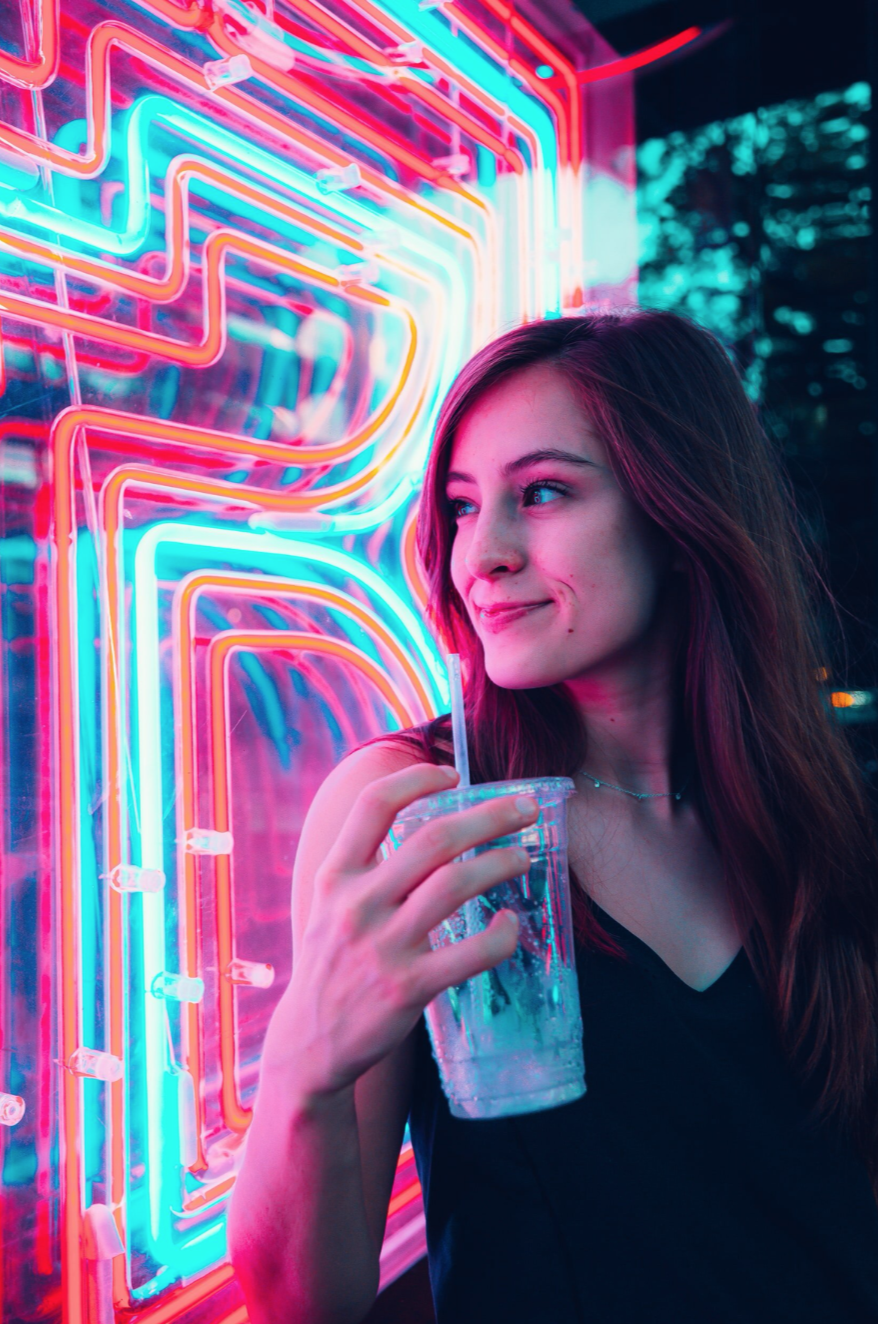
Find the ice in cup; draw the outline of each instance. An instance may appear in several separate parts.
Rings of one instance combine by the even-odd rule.
[[[419,799],[398,815],[385,844],[385,851],[395,850],[426,822],[500,796],[530,795],[540,806],[540,816],[534,825],[475,848],[474,854],[503,845],[525,847],[531,858],[530,872],[499,885],[463,905],[429,935],[432,949],[458,942],[486,928],[496,911],[512,909],[519,918],[519,941],[513,956],[494,968],[440,994],[426,1008],[425,1015],[433,1052],[452,1115],[463,1118],[490,1118],[536,1111],[572,1101],[585,1093],[581,1019],[574,951],[567,853],[566,800],[575,790],[569,778],[538,778],[459,787]]]

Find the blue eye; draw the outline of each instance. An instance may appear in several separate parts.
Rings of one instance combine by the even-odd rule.
[[[565,495],[567,489],[558,484],[546,481],[530,483],[523,491],[524,505],[541,505],[548,504]]]
[[[473,503],[461,498],[449,500],[448,504],[451,516],[455,520],[471,512],[473,508]]]

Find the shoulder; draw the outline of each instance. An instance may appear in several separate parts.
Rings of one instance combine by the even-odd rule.
[[[318,788],[307,812],[296,862],[307,859],[311,864],[315,849],[321,855],[325,854],[331,841],[360,794],[375,781],[418,763],[427,761],[419,751],[415,742],[389,739],[374,742],[356,749],[335,766]]]
[[[375,742],[357,749],[347,756],[332,770],[319,787],[308,809],[297,846],[293,873],[292,906],[294,940],[303,930],[310,908],[312,886],[315,875],[325,859],[359,796],[374,782],[425,760],[418,751],[416,743],[389,739]]]
[[[333,798],[354,796],[365,786],[373,781],[418,763],[429,761],[418,749],[416,743],[402,740],[383,739],[358,748],[343,758],[322,783],[315,797],[315,803],[322,798]]]
[[[375,780],[419,763],[453,763],[453,748],[450,732],[450,717],[446,714],[415,727],[409,728],[375,740],[358,748],[342,759],[323,782],[315,798],[314,804],[322,803],[324,799],[350,795],[354,798],[364,786]]]

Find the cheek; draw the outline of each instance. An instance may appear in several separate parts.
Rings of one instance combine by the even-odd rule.
[[[459,530],[454,536],[452,544],[449,566],[451,581],[458,593],[463,597],[470,578],[465,565],[465,546]]]
[[[650,617],[657,599],[662,567],[660,557],[643,530],[622,511],[602,526],[594,524],[577,540],[575,548],[565,546],[563,559],[570,567],[570,574],[562,577],[569,586],[578,609],[591,613],[598,609],[602,617],[614,617],[631,622]]]

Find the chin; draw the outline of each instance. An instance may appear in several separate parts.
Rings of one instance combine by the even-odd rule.
[[[547,687],[558,683],[566,678],[566,669],[547,666],[545,657],[516,658],[514,655],[500,656],[499,651],[497,656],[485,657],[485,670],[490,680],[501,689],[522,690]]]

